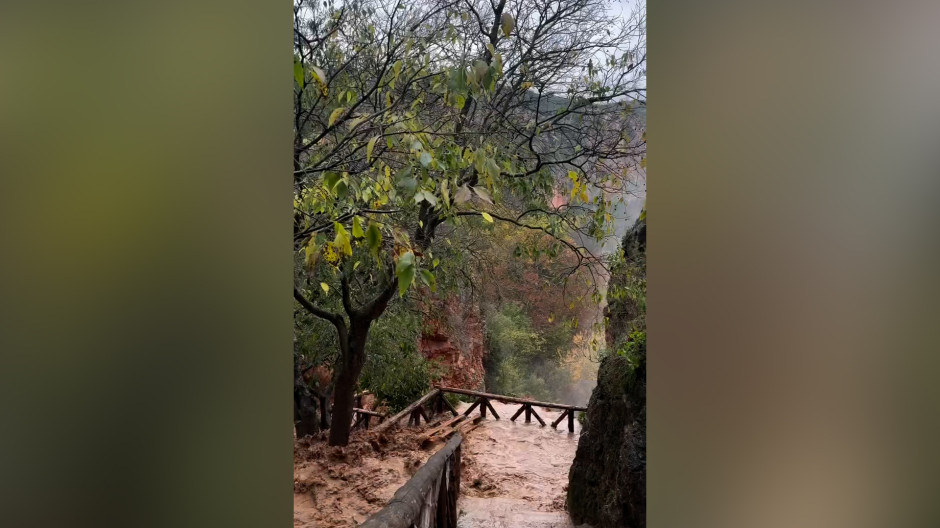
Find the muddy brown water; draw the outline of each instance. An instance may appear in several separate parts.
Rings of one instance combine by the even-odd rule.
[[[555,430],[550,425],[561,413],[540,408],[535,409],[546,423],[544,428],[534,419],[527,425],[522,414],[513,422],[508,421],[520,406],[492,401],[501,419],[496,421],[490,412],[477,428],[466,435],[462,445],[462,468],[458,528],[572,528],[564,507],[569,469],[576,451],[580,424],[575,420],[575,434],[567,432],[567,419]],[[371,433],[357,430],[347,448],[332,448],[326,445],[325,433],[315,440],[295,442],[294,480],[294,528],[353,528],[387,504],[397,490],[442,444],[419,449],[419,436],[429,426],[413,427],[402,426],[386,436],[389,443],[377,451],[370,445]],[[457,408],[462,412],[470,405],[463,404]]]
[[[555,430],[550,425],[562,412],[539,408],[535,409],[546,423],[543,428],[533,416],[531,423],[525,423],[524,413],[513,422],[508,419],[520,408],[518,404],[505,404],[493,401],[492,405],[501,418],[496,421],[489,413],[480,426],[466,435],[462,449],[464,472],[458,504],[459,511],[458,528],[570,528],[574,526],[565,511],[565,500],[569,470],[575,455],[581,425],[575,420],[575,433],[568,433],[566,418]],[[470,404],[462,404],[458,408],[462,413]]]

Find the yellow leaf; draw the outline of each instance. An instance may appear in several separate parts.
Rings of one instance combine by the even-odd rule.
[[[482,214],[483,219],[488,222],[491,223],[495,222],[494,221],[492,217],[488,213],[484,212]]]
[[[329,285],[324,282],[321,282],[320,285],[322,289],[323,289],[325,293],[329,293]]]
[[[501,17],[501,25],[503,32],[505,36],[509,36],[514,26],[514,20],[511,14],[504,12]]]
[[[333,125],[344,111],[346,109],[343,107],[339,107],[334,110],[329,117],[328,126],[333,126]]]
[[[330,241],[325,247],[324,253],[326,258],[329,263],[334,265],[339,261],[339,256],[335,250],[334,244]]]

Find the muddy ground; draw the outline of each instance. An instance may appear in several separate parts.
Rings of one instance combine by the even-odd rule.
[[[418,428],[400,428],[381,434],[362,431],[354,431],[349,445],[343,448],[327,446],[325,431],[315,438],[307,438],[295,441],[294,464],[294,526],[306,528],[326,528],[355,527],[388,502],[394,494],[435,451],[434,446],[425,451],[418,448],[420,431],[427,427]]]

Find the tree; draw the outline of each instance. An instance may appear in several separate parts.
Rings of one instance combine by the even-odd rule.
[[[440,259],[456,229],[485,234],[495,221],[553,236],[582,265],[600,262],[586,242],[610,235],[612,194],[623,187],[629,167],[640,163],[645,139],[633,129],[629,114],[645,95],[642,17],[620,25],[607,14],[603,0],[549,1],[428,0],[415,3],[350,0],[336,3],[300,0],[295,4],[294,243],[299,256],[293,296],[304,310],[333,324],[338,338],[331,445],[347,444],[355,387],[363,366],[370,327],[384,313],[396,293],[404,297],[417,281],[432,289],[451,263]]]

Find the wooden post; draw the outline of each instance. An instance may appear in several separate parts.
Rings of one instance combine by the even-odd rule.
[[[530,411],[531,413],[536,419],[540,424],[540,426],[545,426],[545,422],[543,420],[538,414],[534,408],[530,405]]]
[[[365,416],[365,421],[364,426],[365,424],[365,429],[368,429],[370,424],[371,419],[371,415],[367,414]]]
[[[574,411],[569,410],[568,413],[568,428],[570,433],[574,433]]]
[[[480,405],[481,416],[486,417],[487,407],[487,403],[488,403],[486,399],[481,397],[479,401]]]
[[[430,422],[422,406],[418,406],[411,412],[411,420],[409,421],[409,425],[419,426],[421,422],[421,418],[424,418],[425,422]]]
[[[517,417],[519,417],[524,410],[525,410],[527,405],[523,404],[510,419],[511,421],[515,421]]]
[[[440,399],[442,406],[451,412],[453,416],[457,416],[459,414],[457,411],[450,403],[446,398],[444,393],[442,391],[440,394]],[[443,413],[443,408],[442,411]]]
[[[532,410],[530,405],[526,404],[525,407],[525,423],[530,423],[531,421],[531,416]]]
[[[476,407],[481,403],[478,399],[477,401],[470,406],[464,413],[465,416],[469,416]]]
[[[557,428],[557,425],[572,411],[568,410],[564,410],[554,422],[553,420],[552,424],[551,424],[553,428]]]
[[[499,420],[500,418],[494,407],[492,406],[491,402],[487,399],[485,403],[496,420]]]
[[[319,396],[320,408],[320,422],[321,429],[328,429],[329,427],[327,416],[327,402],[325,396]]]

